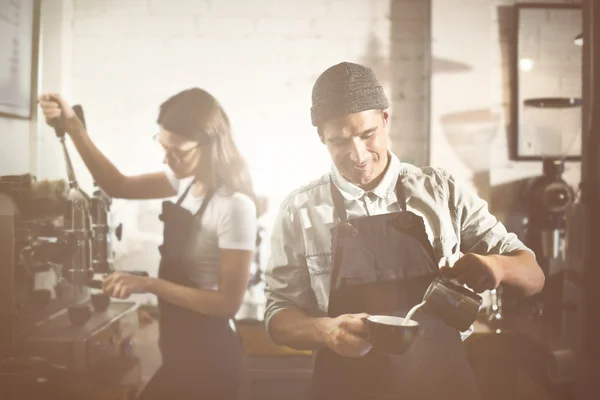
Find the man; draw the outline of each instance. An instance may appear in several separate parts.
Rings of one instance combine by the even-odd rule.
[[[322,143],[326,145],[333,162],[331,172],[292,193],[283,203],[273,231],[271,257],[266,276],[267,307],[265,315],[267,330],[276,343],[299,349],[316,350],[313,378],[313,397],[320,399],[383,399],[398,398],[421,399],[475,399],[480,397],[458,332],[442,322],[434,313],[418,311],[413,318],[422,326],[422,333],[403,355],[390,355],[373,348],[365,339],[365,317],[370,314],[405,315],[408,309],[420,302],[429,283],[444,267],[447,274],[480,293],[504,283],[519,288],[528,296],[540,292],[544,283],[544,276],[532,252],[489,213],[486,202],[438,168],[419,168],[402,162],[389,151],[386,130],[389,120],[387,98],[372,71],[364,66],[343,62],[324,71],[313,86],[311,116]]]

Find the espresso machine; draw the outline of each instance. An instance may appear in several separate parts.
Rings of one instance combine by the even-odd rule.
[[[113,272],[111,241],[120,238],[121,227],[113,228],[110,223],[110,198],[98,188],[91,197],[82,190],[77,182],[66,145],[64,132],[56,132],[63,147],[67,170],[68,182],[63,180],[37,182],[36,178],[30,175],[0,177],[0,341],[0,396],[3,400],[60,398],[67,400],[71,398],[83,399],[92,398],[84,390],[99,391],[99,387],[91,389],[98,378],[104,381],[103,387],[123,384],[133,392],[141,379],[139,365],[133,351],[133,340],[138,327],[138,305],[131,301],[113,301],[99,290],[102,282],[94,276]],[[75,109],[80,119],[84,122],[82,109],[76,105]],[[91,384],[87,389],[82,389],[82,382],[88,380]]]

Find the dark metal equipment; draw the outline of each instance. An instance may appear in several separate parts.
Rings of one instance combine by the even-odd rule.
[[[73,256],[64,266],[63,276],[70,282],[77,285],[83,285],[93,278],[93,271],[91,261],[91,245],[92,237],[90,207],[90,199],[88,195],[81,190],[75,176],[70,157],[66,146],[65,137],[65,133],[57,129],[56,132],[62,146],[67,170],[69,189],[67,196],[63,230],[66,240],[73,246],[75,253]],[[75,106],[74,109],[82,118],[82,112],[81,107]]]
[[[600,110],[598,95],[600,91],[600,80],[598,74],[600,62],[600,0],[584,0],[582,4],[583,14],[583,32],[581,36],[583,48],[582,117],[582,146],[580,195],[576,197],[561,179],[562,165],[555,161],[546,161],[544,174],[530,190],[531,198],[537,201],[530,204],[529,239],[537,247],[537,254],[546,275],[546,284],[541,297],[543,335],[560,343],[560,351],[553,351],[549,378],[554,382],[566,382],[570,387],[568,395],[556,398],[589,400],[598,398],[598,383],[600,379],[600,321],[598,287],[600,280],[600,264],[598,254],[600,215]]]
[[[120,223],[113,231],[111,227],[110,214],[110,208],[112,200],[101,188],[97,187],[90,202],[91,223],[92,237],[92,268],[95,273],[110,273],[113,269],[113,251],[112,247],[113,235],[120,240],[122,233],[122,226]]]
[[[482,297],[459,284],[448,279],[437,277],[432,282],[425,293],[423,300],[429,309],[431,310],[445,322],[454,328],[462,332],[467,331],[476,320],[482,301]]]
[[[43,391],[49,391],[48,379],[54,379],[64,387],[64,378],[89,371],[110,360],[116,360],[117,365],[135,365],[132,349],[134,336],[138,328],[137,302],[113,302],[104,294],[96,292],[94,275],[113,271],[111,241],[115,233],[110,226],[110,199],[98,189],[91,198],[78,185],[65,143],[65,134],[57,133],[63,146],[67,169],[68,181],[38,182],[30,175],[0,177],[0,290],[0,393],[3,400],[26,398],[32,393],[39,393],[14,384],[21,381],[27,388],[34,382],[46,382]],[[83,121],[81,107],[76,110]],[[116,233],[120,236],[120,226]]]
[[[600,0],[584,0],[582,4],[583,8],[583,32],[582,36],[583,52],[583,124],[581,176],[582,177],[580,201],[576,203],[569,215],[567,239],[567,257],[568,271],[564,288],[564,301],[572,306],[563,315],[564,337],[577,358],[577,399],[598,399],[598,384],[600,380],[600,298],[598,294],[598,282],[600,282],[600,259],[598,255],[600,216],[600,116],[600,77],[599,73],[600,59]]]
[[[526,196],[528,215],[527,232],[525,240],[528,246],[535,252],[538,263],[543,269],[546,281],[543,291],[534,298],[535,304],[533,311],[541,326],[542,331],[545,336],[560,336],[562,327],[562,317],[565,306],[563,299],[563,288],[566,271],[565,252],[564,254],[567,224],[567,215],[575,201],[575,190],[561,177],[564,170],[564,160],[556,159],[544,159],[543,164],[543,175],[532,180]]]

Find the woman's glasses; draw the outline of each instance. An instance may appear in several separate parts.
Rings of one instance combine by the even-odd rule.
[[[191,147],[182,148],[176,147],[167,147],[162,144],[158,139],[158,134],[153,135],[153,139],[158,145],[162,150],[165,156],[171,157],[173,161],[179,162],[183,161],[186,157],[188,155],[199,147],[198,144]]]

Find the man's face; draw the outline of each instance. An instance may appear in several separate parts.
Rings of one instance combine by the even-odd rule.
[[[330,120],[323,124],[321,131],[321,140],[327,147],[334,164],[343,176],[350,182],[364,189],[369,188],[370,184],[384,172],[388,161],[388,145],[386,128],[389,116],[386,111],[374,110],[369,110]]]

